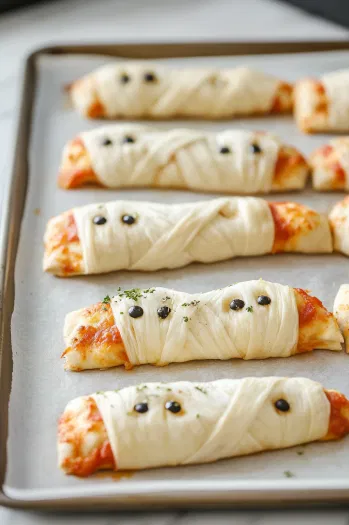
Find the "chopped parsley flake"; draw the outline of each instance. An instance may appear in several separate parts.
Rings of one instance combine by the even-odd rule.
[[[186,324],[189,320],[190,319],[186,316],[184,317],[183,318],[184,322],[186,322]]]
[[[109,304],[111,300],[110,296],[108,295],[106,296],[105,296],[102,302],[105,304]]]
[[[296,475],[291,472],[292,471],[286,470],[288,471],[284,471],[284,476],[288,478],[291,478],[295,476]]]
[[[249,306],[245,309],[249,312],[252,313],[253,311],[253,306]]]
[[[203,394],[207,394],[207,389],[206,391],[203,387],[197,386],[195,386],[195,390],[196,389],[203,393]]]
[[[120,315],[123,315],[124,313],[125,312],[120,312]]]
[[[180,306],[185,307],[192,305],[192,306],[196,306],[201,302],[198,300],[194,300],[189,303],[184,303]]]
[[[140,385],[136,387],[136,391],[139,392],[144,390],[148,388],[148,386],[146,385]]]
[[[96,394],[101,395],[105,394],[104,393],[104,391],[97,391]]]
[[[172,391],[172,389],[170,388],[165,389],[168,391]]]
[[[119,287],[117,291],[117,295],[120,297],[124,297],[132,300],[137,303],[140,298],[145,298],[145,294],[144,296],[143,294],[155,293],[155,288],[151,288],[143,290],[139,289],[141,288],[136,288],[128,290],[124,290],[122,291],[120,287]]]
[[[197,420],[199,417],[200,419],[200,415],[198,412],[196,415]]]

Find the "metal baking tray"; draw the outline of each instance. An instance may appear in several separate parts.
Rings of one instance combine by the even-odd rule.
[[[310,289],[331,309],[338,286],[349,279],[349,260],[340,254],[312,256],[298,255],[281,255],[232,260],[210,265],[195,264],[182,269],[152,273],[122,272],[100,276],[60,279],[43,274],[41,267],[43,251],[42,238],[48,218],[76,205],[120,198],[174,202],[208,199],[213,195],[167,190],[133,190],[107,191],[93,188],[73,191],[60,191],[56,185],[57,170],[63,144],[78,132],[100,124],[83,120],[65,102],[61,87],[107,60],[130,58],[155,59],[176,64],[221,65],[249,64],[291,80],[307,75],[315,75],[348,65],[349,42],[331,42],[187,44],[65,45],[41,49],[30,55],[25,64],[13,170],[4,205],[1,225],[0,278],[1,289],[0,334],[0,475],[1,487],[0,504],[16,507],[60,508],[113,508],[203,505],[273,505],[345,502],[349,501],[349,438],[335,443],[320,443],[298,448],[221,461],[214,464],[149,470],[125,476],[106,473],[83,479],[64,476],[56,467],[56,422],[67,402],[75,396],[150,380],[210,380],[221,377],[234,377],[275,375],[304,376],[319,380],[325,387],[338,389],[349,395],[346,369],[349,365],[349,357],[344,353],[316,352],[291,358],[260,361],[198,362],[172,365],[161,368],[146,366],[128,372],[120,368],[80,373],[65,372],[59,357],[63,348],[62,329],[65,313],[98,301],[117,287],[147,287],[158,285],[195,292],[221,287],[234,281],[261,278]],[[304,136],[296,128],[291,116],[241,119],[230,122],[164,122],[155,124],[164,128],[186,126],[216,130],[229,126],[272,130],[306,154],[329,138],[325,136]],[[343,194],[319,194],[308,189],[304,192],[271,196],[271,200],[293,200],[306,203],[325,213]],[[292,471],[294,478],[286,478],[285,471]]]

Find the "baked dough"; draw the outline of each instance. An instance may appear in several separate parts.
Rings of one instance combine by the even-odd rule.
[[[342,284],[339,289],[334,302],[333,313],[337,320],[345,341],[345,345],[347,353],[349,353],[349,284]]]
[[[275,377],[253,378],[223,379],[208,383],[194,383],[183,381],[172,383],[146,383],[113,391],[103,392],[75,399],[68,404],[59,422],[58,455],[59,466],[68,474],[87,476],[99,469],[136,470],[156,467],[186,465],[212,462],[220,459],[250,454],[267,450],[281,449],[313,441],[341,438],[349,432],[348,415],[349,401],[341,394],[335,391],[327,391],[318,383],[309,379]]]
[[[312,173],[312,177],[313,187],[317,190],[342,190],[349,191],[349,137],[339,137],[332,140],[328,143],[314,151],[310,157],[309,162]]]
[[[189,129],[176,129],[161,131],[155,128],[133,124],[106,126],[82,133],[68,143],[64,149],[59,176],[59,185],[64,188],[75,188],[92,183],[109,188],[134,187],[166,187],[205,191],[243,194],[268,193],[272,191],[298,190],[304,188],[309,169],[304,157],[293,147],[281,144],[280,140],[271,133],[229,129],[218,133],[211,133]]]
[[[318,80],[309,78],[301,80],[296,84],[295,91],[295,115],[299,128],[306,133],[327,132],[338,132],[349,131],[349,70],[340,70],[325,75]]]
[[[245,67],[230,69],[214,69],[172,68],[146,61],[124,61],[103,66],[70,85],[69,90],[73,105],[83,116],[90,118],[136,118],[165,119],[180,117],[215,119],[230,118],[242,115],[262,114],[287,112],[292,109],[293,86],[268,74]]]
[[[329,220],[332,231],[333,236],[333,240],[334,250],[342,253],[349,256],[349,197],[346,197],[342,200],[335,204],[331,211],[329,215]]]
[[[305,206],[294,203],[270,203],[258,198],[248,197],[242,198],[232,197],[182,204],[164,204],[130,201],[118,201],[76,208],[49,221],[45,236],[44,269],[60,276],[101,273],[124,269],[154,271],[163,268],[178,268],[195,261],[209,263],[239,256],[249,256],[280,252],[324,253],[332,252],[332,240],[327,218]]]
[[[236,358],[249,359],[263,359],[271,357],[284,357],[318,348],[340,351],[343,339],[336,321],[317,298],[310,296],[306,291],[268,282],[261,279],[234,284],[226,288],[200,294],[190,294],[160,287],[143,290],[120,290],[113,298],[107,297],[104,302],[68,314],[65,321],[64,334],[66,349],[63,354],[66,369],[78,371],[85,369],[104,368],[122,365],[128,368],[142,364],[165,365],[169,363],[208,359],[226,360]]]

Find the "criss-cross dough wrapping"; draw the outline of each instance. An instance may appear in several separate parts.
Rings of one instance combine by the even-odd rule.
[[[160,131],[155,128],[133,124],[117,124],[96,129],[82,133],[67,144],[64,150],[59,176],[59,185],[64,188],[73,188],[93,183],[110,188],[133,187],[160,187],[183,188],[191,190],[225,192],[241,194],[268,193],[272,191],[296,190],[304,188],[309,170],[306,160],[295,148],[282,144],[279,139],[270,133],[241,130],[227,130],[217,133],[211,133],[188,129],[174,129],[167,131]]]
[[[267,450],[281,449],[317,440],[338,439],[348,433],[348,401],[343,395],[333,391],[325,391],[319,383],[305,378],[266,377],[266,378],[223,379],[208,383],[194,383],[183,381],[172,383],[149,383],[77,398],[68,404],[59,422],[58,455],[59,466],[68,474],[86,476],[99,469],[127,469],[134,470],[166,466],[173,466],[212,462],[220,459],[250,454]]]
[[[67,276],[71,275],[100,273],[124,269],[154,271],[163,268],[179,268],[195,261],[209,263],[239,256],[252,256],[276,252],[328,253],[332,251],[332,241],[327,217],[297,203],[269,203],[261,199],[250,197],[241,198],[231,197],[198,202],[168,205],[156,203],[129,201],[118,201],[76,208],[49,221],[45,235],[44,269],[58,275]]]
[[[333,315],[327,311],[319,300],[303,291],[260,279],[235,284],[225,288],[200,294],[190,294],[160,287],[143,290],[120,291],[108,303],[100,303],[66,315],[64,330],[66,349],[63,354],[66,369],[75,370],[112,367],[122,365],[129,367],[142,364],[165,365],[169,363],[208,359],[226,360],[235,358],[250,359],[263,359],[273,357],[284,357],[318,348],[334,350],[341,350],[342,336]]]
[[[340,70],[325,75],[318,80],[312,79],[305,79],[298,82],[295,88],[295,114],[296,120],[301,130],[307,133],[326,132],[338,132],[349,131],[349,70]]]
[[[344,190],[349,191],[349,137],[341,137],[330,140],[331,141],[313,152],[309,159],[310,167],[312,171],[312,177],[313,185],[316,190]]]
[[[135,62],[126,61],[105,65],[73,83],[69,88],[73,105],[83,116],[91,118],[146,118],[159,119],[181,117],[216,119],[231,118],[235,116],[290,111],[292,107],[292,86],[268,74],[243,67],[231,69],[174,69],[144,61]]]

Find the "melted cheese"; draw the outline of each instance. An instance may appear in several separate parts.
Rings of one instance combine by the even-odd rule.
[[[322,82],[325,87],[327,97],[329,102],[328,107],[329,114],[328,116],[329,128],[339,130],[349,130],[349,70],[342,70],[340,71],[336,71],[323,76]]]
[[[184,381],[170,384],[150,383],[136,387],[132,386],[118,391],[100,393],[93,395],[104,422],[118,469],[139,469],[171,465],[181,465],[210,462],[223,458],[243,455],[270,449],[284,448],[324,438],[329,427],[330,404],[321,385],[308,379],[271,377],[267,378],[224,379],[208,383],[195,384]],[[174,400],[180,403],[182,410],[177,415],[165,410],[165,402]],[[291,409],[286,412],[276,411],[274,403],[279,399],[286,399]],[[149,410],[142,414],[134,411],[134,405],[147,401]]]
[[[239,283],[223,289],[194,295],[163,288],[154,288],[152,293],[145,293],[137,302],[124,296],[115,296],[111,303],[116,325],[120,332],[130,364],[152,364],[163,365],[169,363],[203,359],[216,359],[223,360],[235,358],[252,359],[260,359],[272,357],[286,357],[296,353],[299,329],[298,312],[293,288],[260,280]],[[143,309],[143,315],[135,319],[128,314],[128,309],[136,304]],[[235,311],[228,307],[233,299],[242,299],[246,305],[243,309]],[[168,306],[172,311],[166,319],[160,319],[156,311],[162,306]],[[256,300],[261,294],[271,298],[271,303],[266,306],[259,305]]]
[[[279,83],[278,79],[270,75],[244,67],[220,70],[204,69],[172,69],[147,62],[122,62],[124,63],[109,64],[100,68],[84,79],[89,88],[79,86],[82,100],[77,100],[81,96],[74,95],[75,102],[80,108],[85,107],[92,98],[90,92],[95,90],[104,108],[107,117],[141,117],[168,118],[177,116],[222,118],[236,115],[269,112],[272,107]],[[144,78],[148,72],[154,75],[154,81],[146,82]],[[130,81],[123,83],[120,79],[126,74]]]
[[[280,144],[279,140],[271,134],[258,134],[253,132],[240,130],[227,130],[216,134],[187,129],[176,129],[164,132],[138,125],[117,125],[105,127],[82,133],[81,137],[88,152],[95,173],[102,184],[108,187],[139,186],[155,186],[182,187],[207,191],[225,191],[233,193],[267,193],[271,191]],[[258,153],[253,153],[252,146],[255,142],[262,150]],[[124,138],[129,136],[133,139],[134,143],[125,143]],[[106,146],[102,144],[105,138],[110,139],[112,143]],[[229,153],[219,153],[222,147],[229,148]]]
[[[207,263],[239,256],[258,255],[271,252],[274,238],[274,222],[268,204],[264,200],[255,198],[223,198],[195,203],[167,205],[147,202],[121,201],[92,205],[74,209],[74,215],[82,248],[85,274],[100,273],[123,269],[152,271],[162,268],[174,268],[184,266],[194,261]],[[130,226],[121,221],[122,215],[133,215],[137,221]],[[108,221],[102,225],[94,225],[93,218],[99,215],[105,217]]]

